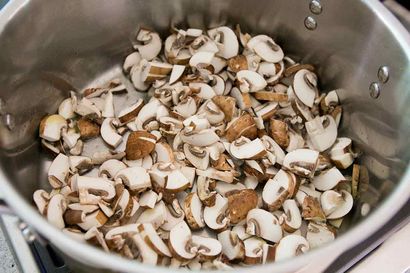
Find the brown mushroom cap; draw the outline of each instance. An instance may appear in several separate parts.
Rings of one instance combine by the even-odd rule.
[[[127,140],[126,149],[126,156],[127,160],[135,160],[143,158],[150,154],[154,149],[155,148],[155,144],[157,140],[155,136],[153,134],[149,133],[146,131],[134,131],[136,132],[131,132]]]
[[[236,224],[245,219],[246,219],[246,216],[250,210],[257,207],[258,203],[258,196],[255,190],[249,189],[245,189],[241,190],[235,190],[227,192],[224,196],[228,198],[228,207],[227,212],[229,216],[231,224]]]

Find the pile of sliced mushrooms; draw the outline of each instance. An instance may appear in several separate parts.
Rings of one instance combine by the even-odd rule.
[[[163,43],[158,33],[147,29],[140,29],[133,44],[134,51],[124,60],[123,71],[128,81],[116,79],[97,87],[88,88],[64,100],[58,108],[58,113],[44,117],[40,124],[40,137],[43,148],[55,156],[48,170],[48,181],[52,189],[48,192],[41,189],[34,192],[34,202],[48,221],[76,240],[89,242],[104,249],[147,264],[194,269],[228,269],[234,266],[261,264],[290,258],[334,240],[336,232],[358,196],[359,165],[353,163],[358,154],[352,149],[352,139],[337,136],[342,110],[336,90],[320,93],[314,65],[298,63],[286,55],[270,36],[243,34],[238,25],[234,30],[224,25],[210,30],[173,28]]]

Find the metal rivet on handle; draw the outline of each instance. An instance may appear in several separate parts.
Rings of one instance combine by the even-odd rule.
[[[317,15],[321,13],[322,11],[322,7],[321,3],[317,0],[312,0],[309,5],[310,10],[312,13]]]
[[[9,130],[13,130],[15,127],[15,119],[11,114],[7,113],[7,114],[3,116],[4,122],[7,127]]]
[[[381,88],[379,83],[375,82],[374,82],[372,83],[371,83],[369,88],[370,94],[371,97],[375,99],[379,97],[380,96]]]
[[[378,78],[381,83],[386,83],[388,81],[389,77],[389,67],[387,66],[381,66],[378,71]]]
[[[317,23],[315,19],[313,17],[309,16],[307,17],[306,17],[304,22],[305,26],[308,30],[315,30],[317,27]]]

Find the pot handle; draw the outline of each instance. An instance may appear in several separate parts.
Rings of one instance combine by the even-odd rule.
[[[16,240],[15,236],[20,237],[20,241],[24,240],[27,244],[34,259],[34,260],[38,267],[39,272],[50,273],[67,273],[71,272],[68,267],[60,256],[46,240],[41,236],[35,232],[32,228],[22,221],[17,219],[18,218],[14,212],[4,201],[0,199],[0,222],[6,221],[3,217],[9,216],[6,218],[14,218],[12,228],[16,230],[15,232],[11,232],[8,230],[10,227],[3,230],[5,235],[7,235],[12,242]]]

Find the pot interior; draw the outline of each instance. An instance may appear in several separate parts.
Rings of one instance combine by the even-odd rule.
[[[160,32],[165,39],[171,24],[181,27],[207,28],[224,24],[232,26],[239,23],[244,30],[253,34],[264,33],[271,35],[291,57],[298,61],[315,64],[320,80],[320,90],[326,92],[337,88],[344,111],[339,135],[351,137],[355,144],[363,153],[360,162],[369,170],[370,188],[361,197],[349,219],[343,222],[342,231],[361,220],[360,203],[367,202],[373,208],[379,206],[399,183],[409,162],[410,116],[410,94],[408,90],[410,83],[410,65],[408,52],[396,40],[396,35],[361,1],[348,0],[324,2],[323,12],[316,16],[317,28],[313,31],[306,29],[304,25],[305,17],[311,15],[307,1],[290,0],[286,1],[260,0],[251,2],[244,0],[204,0],[200,1],[186,0],[133,0],[68,1],[56,0],[52,1],[13,1],[2,11],[0,31],[0,77],[1,119],[0,130],[1,168],[15,188],[28,202],[32,203],[32,193],[39,188],[49,188],[45,173],[51,158],[41,151],[38,138],[38,123],[46,113],[54,113],[62,99],[68,96],[71,90],[80,91],[85,87],[120,75],[123,58],[132,50],[130,40],[140,26],[152,28]],[[373,99],[369,94],[369,84],[378,80],[377,71],[382,64],[390,68],[390,79],[383,85],[379,98]]]

